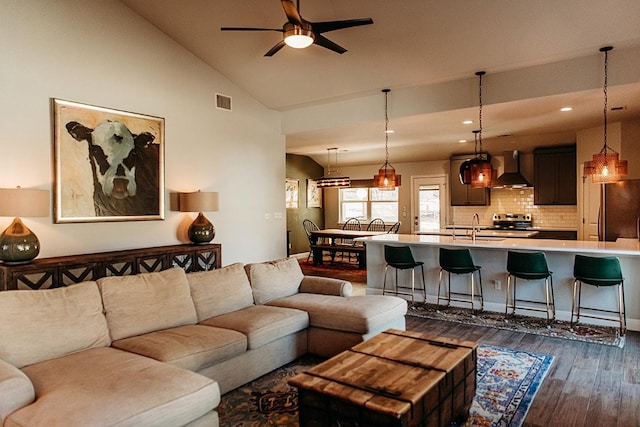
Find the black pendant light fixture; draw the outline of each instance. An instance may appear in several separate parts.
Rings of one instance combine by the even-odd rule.
[[[612,50],[613,46],[606,46],[599,49],[600,52],[604,52],[605,56],[604,63],[604,84],[603,88],[604,96],[604,107],[603,111],[604,119],[604,143],[600,152],[593,155],[592,160],[584,163],[584,175],[591,175],[593,183],[611,183],[618,182],[621,176],[627,175],[628,171],[628,164],[626,160],[620,160],[618,152],[607,145],[607,109],[608,59],[608,52]]]
[[[385,95],[385,162],[378,171],[378,174],[373,176],[373,186],[380,189],[387,190],[392,190],[401,185],[400,181],[401,179],[400,175],[397,175],[394,167],[389,163],[388,140],[390,131],[388,127],[389,122],[388,113],[388,94],[391,89],[383,89],[382,91]]]
[[[316,183],[317,187],[321,188],[336,187],[350,187],[351,182],[349,177],[339,176],[339,172],[337,169],[337,152],[338,148],[328,148],[327,151],[327,174],[317,180]],[[332,171],[331,166],[331,162],[330,155],[333,151],[335,155],[335,163],[336,169]]]

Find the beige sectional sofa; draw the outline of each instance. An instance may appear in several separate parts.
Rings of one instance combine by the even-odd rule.
[[[308,353],[328,357],[388,328],[404,329],[407,305],[403,299],[380,295],[351,296],[351,283],[340,280],[303,275],[296,260],[288,259],[245,265],[238,263],[212,271],[188,273],[179,268],[129,276],[105,278],[50,290],[0,292],[0,423],[3,427],[46,426],[217,426],[219,420],[215,410],[222,394]]]

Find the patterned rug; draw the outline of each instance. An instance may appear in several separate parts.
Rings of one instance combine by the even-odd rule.
[[[448,321],[479,326],[483,326],[535,334],[549,337],[560,338],[614,346],[623,348],[625,340],[623,335],[621,338],[618,327],[603,326],[584,324],[579,324],[572,328],[569,321],[555,321],[552,325],[548,326],[545,318],[516,315],[510,318],[508,322],[504,322],[504,313],[485,311],[474,315],[470,309],[457,307],[439,308],[433,304],[417,304],[409,308],[407,315],[417,317]]]
[[[470,416],[464,426],[507,426],[516,427],[521,426],[536,394],[553,361],[551,356],[481,344],[478,349],[476,394],[471,407]],[[260,427],[265,426],[298,427],[297,411],[298,407],[296,388],[287,385],[287,378],[304,371],[323,360],[314,357],[306,356],[224,395],[218,408],[221,427]]]

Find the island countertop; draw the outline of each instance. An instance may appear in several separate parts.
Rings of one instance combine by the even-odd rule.
[[[519,230],[515,231],[507,230],[495,230],[484,228],[480,228],[477,232],[476,237],[517,238],[529,238],[535,236],[540,231],[536,230]],[[459,229],[461,228],[450,229],[448,228],[444,229],[425,231],[417,232],[416,235],[426,235],[449,236],[464,237],[470,236],[471,232],[470,228]]]
[[[362,241],[368,244],[405,244],[419,246],[466,247],[473,248],[515,250],[593,254],[610,255],[640,256],[640,241],[633,239],[620,239],[615,242],[610,242],[575,240],[537,239],[519,238],[502,238],[498,236],[478,235],[475,242],[468,236],[458,236],[454,238],[450,235],[418,235],[396,234],[385,234],[383,235],[354,239],[358,241]]]

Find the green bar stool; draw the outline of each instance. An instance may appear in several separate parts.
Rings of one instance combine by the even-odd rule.
[[[437,302],[440,307],[440,300],[446,300],[449,307],[451,301],[466,302],[471,304],[471,308],[475,311],[475,305],[477,299],[480,304],[480,309],[477,311],[482,311],[484,307],[483,302],[482,281],[480,271],[481,267],[474,264],[471,254],[469,249],[450,249],[440,248],[439,253],[439,259],[440,267]],[[470,293],[458,292],[451,292],[451,273],[458,275],[461,274],[471,274],[471,288]],[[443,272],[448,272],[448,278],[447,297],[441,297],[440,292],[442,284]],[[478,288],[477,291],[474,276],[475,271],[478,275]],[[461,296],[471,297],[468,299],[457,298]],[[452,299],[452,295],[459,296]]]
[[[414,301],[414,293],[416,289],[415,284],[415,268],[420,267],[422,275],[422,288],[417,288],[417,290],[422,290],[424,296],[423,303],[426,302],[426,291],[423,264],[421,261],[415,261],[409,246],[396,246],[384,245],[384,254],[386,263],[383,284],[383,295],[388,293],[395,295],[410,295],[412,304]],[[406,286],[402,286],[398,285],[398,270],[408,270],[411,269],[411,292],[398,291],[398,288],[410,289]],[[393,290],[386,291],[387,272],[389,267],[395,268],[395,286]]]
[[[537,252],[529,253],[512,251],[508,251],[507,256],[507,267],[508,275],[506,293],[505,320],[510,316],[514,315],[517,308],[535,311],[545,312],[547,317],[547,323],[550,324],[555,320],[555,301],[554,297],[552,273],[548,268],[546,256],[543,252]],[[545,301],[520,299],[517,298],[517,278],[528,280],[544,280]],[[545,304],[545,309],[529,305],[521,306],[517,306],[518,301],[530,304]],[[511,281],[513,278],[513,295],[511,292]],[[512,312],[509,315],[509,306]],[[511,304],[508,303],[511,297]]]
[[[573,297],[571,319],[571,325],[574,326],[574,316],[576,317],[575,324],[579,322],[582,309],[598,312],[618,314],[618,322],[620,326],[620,332],[623,336],[626,331],[626,314],[624,294],[624,280],[621,269],[620,262],[618,257],[593,257],[581,255],[575,255],[574,264],[574,278]],[[599,308],[585,307],[581,306],[581,291],[583,283],[589,285],[599,287],[603,287],[618,286],[618,311]],[[592,318],[610,321],[617,321],[610,317],[582,314],[582,316]]]

